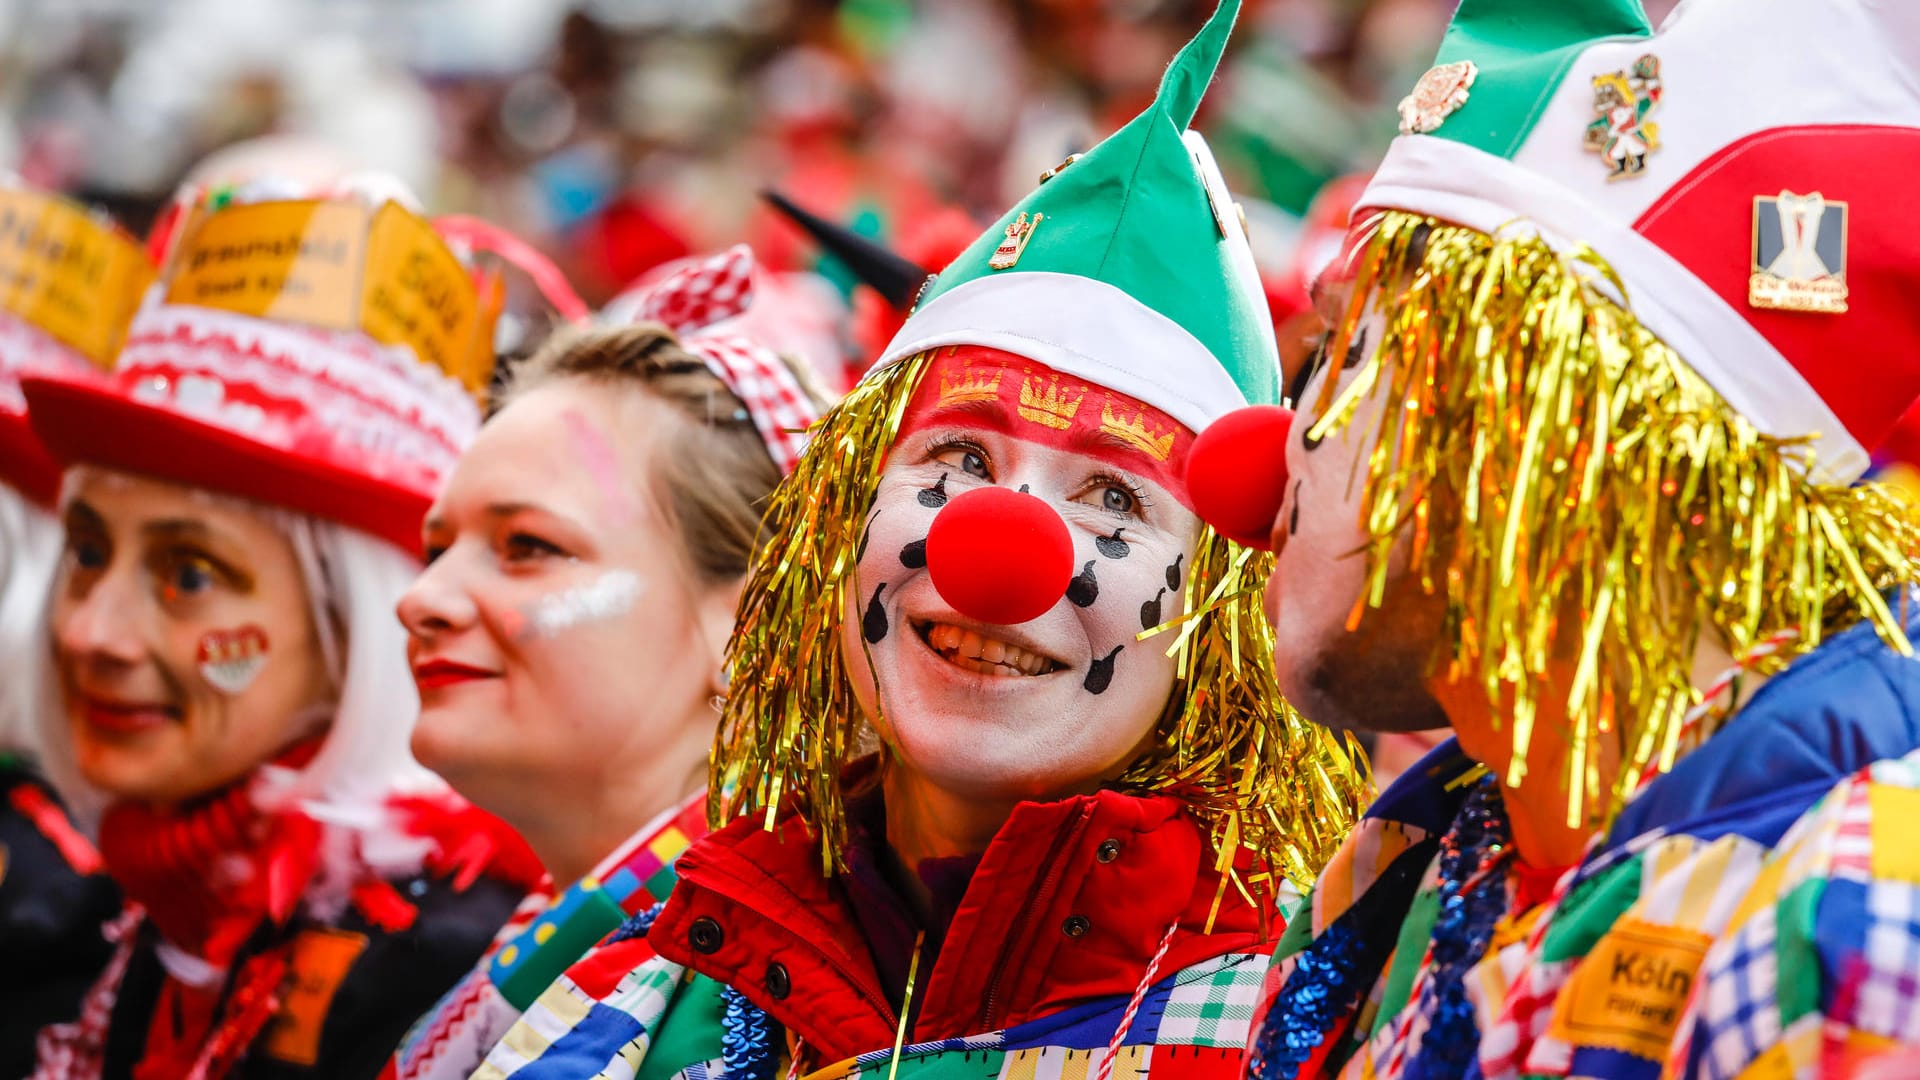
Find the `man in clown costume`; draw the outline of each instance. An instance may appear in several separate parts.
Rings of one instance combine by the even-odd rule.
[[[709,790],[715,832],[683,853],[674,895],[557,982],[493,1050],[477,1077],[978,1077],[1052,1075],[1203,1078],[1236,1076],[1289,879],[1308,878],[1352,822],[1359,787],[1345,742],[1286,710],[1271,683],[1271,643],[1255,597],[1266,560],[1200,526],[1180,476],[1196,430],[1233,408],[1278,397],[1273,339],[1240,221],[1201,138],[1187,130],[1237,13],[1228,1],[1170,65],[1153,106],[1101,144],[1057,169],[937,278],[864,381],[822,420],[766,517],[771,538],[745,588]]]
[[[1359,204],[1346,255],[1318,289],[1333,332],[1305,384],[1297,423],[1244,413],[1210,430],[1195,460],[1288,471],[1277,506],[1235,502],[1220,480],[1189,476],[1203,511],[1267,532],[1279,553],[1271,597],[1281,688],[1320,723],[1379,730],[1449,726],[1454,736],[1386,790],[1331,864],[1277,950],[1266,1016],[1250,1047],[1253,1077],[1754,1077],[1838,1075],[1920,1039],[1920,857],[1910,832],[1920,793],[1920,665],[1913,657],[1920,534],[1912,508],[1883,487],[1851,484],[1920,387],[1920,233],[1912,177],[1920,167],[1920,8],[1860,0],[1689,0],[1656,32],[1634,0],[1464,0],[1432,70],[1402,107],[1403,131]],[[1658,94],[1659,141],[1629,176],[1584,137],[1601,79]]]

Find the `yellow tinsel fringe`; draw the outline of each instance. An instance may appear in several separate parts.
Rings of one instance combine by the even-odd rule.
[[[729,693],[710,766],[709,815],[715,826],[744,815],[763,814],[768,827],[787,809],[801,814],[821,841],[823,873],[842,869],[846,824],[840,778],[864,727],[840,647],[848,586],[885,458],[929,357],[921,354],[865,380],[822,418],[792,476],[775,491],[765,520],[766,540],[746,584],[731,645]],[[1208,532],[1204,534],[1185,587],[1186,609],[1174,647],[1180,671],[1152,750],[1120,780],[1123,788],[1171,792],[1187,799],[1214,836],[1216,865],[1231,872],[1240,851],[1305,887],[1355,821],[1371,786],[1347,740],[1305,721],[1280,700],[1272,667],[1273,638],[1258,601],[1272,558],[1242,549]],[[1231,874],[1243,891],[1248,874]]]
[[[1361,525],[1369,537],[1368,605],[1380,604],[1395,540],[1410,529],[1413,573],[1447,598],[1449,635],[1436,662],[1477,683],[1511,722],[1514,755],[1504,781],[1523,781],[1550,665],[1567,672],[1564,732],[1571,751],[1564,774],[1570,823],[1610,820],[1648,773],[1668,770],[1683,750],[1681,718],[1698,699],[1691,664],[1701,634],[1715,630],[1736,658],[1778,631],[1796,629],[1799,638],[1755,667],[1772,673],[1840,628],[1868,618],[1891,648],[1911,651],[1882,591],[1920,578],[1920,519],[1900,497],[1879,485],[1838,488],[1808,479],[1813,441],[1764,436],[1613,299],[1626,289],[1590,250],[1558,255],[1536,236],[1511,229],[1493,236],[1400,212],[1378,218],[1355,260],[1354,304],[1329,352],[1343,357],[1371,295],[1386,323],[1377,346],[1337,397],[1331,378],[1311,435],[1320,439],[1351,421],[1357,405],[1378,389],[1387,401],[1366,463]],[[1619,751],[1618,779],[1601,792],[1603,742]]]

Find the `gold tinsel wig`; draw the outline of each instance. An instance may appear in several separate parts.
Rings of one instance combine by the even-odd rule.
[[[1646,776],[1663,771],[1712,728],[1683,732],[1683,716],[1701,700],[1691,674],[1700,635],[1712,630],[1738,658],[1769,639],[1790,641],[1752,666],[1774,672],[1830,634],[1866,618],[1893,649],[1912,651],[1884,593],[1916,577],[1920,522],[1902,498],[1883,486],[1833,487],[1809,479],[1813,441],[1764,436],[1631,315],[1620,279],[1590,250],[1559,254],[1530,230],[1511,227],[1494,236],[1403,212],[1386,212],[1369,222],[1352,255],[1353,301],[1330,349],[1342,356],[1369,306],[1386,320],[1377,346],[1344,389],[1329,378],[1309,438],[1321,438],[1351,422],[1358,404],[1378,389],[1387,402],[1366,461],[1360,525],[1367,535],[1368,583],[1360,605],[1380,605],[1395,541],[1410,532],[1412,574],[1447,601],[1447,634],[1434,661],[1456,680],[1474,680],[1510,721],[1514,757],[1504,780],[1514,786],[1524,779],[1550,658],[1574,657],[1564,705],[1569,730],[1538,733],[1568,740],[1568,819],[1610,819]],[[1613,739],[1621,760],[1617,781],[1600,791],[1601,739]]]
[[[744,815],[798,813],[821,839],[823,873],[842,868],[846,825],[840,772],[855,752],[864,721],[841,649],[847,589],[856,567],[858,543],[888,451],[928,360],[920,353],[871,374],[820,420],[793,474],[775,491],[765,520],[766,540],[746,584],[730,649],[729,693],[711,764],[708,813],[716,826]],[[1178,661],[1176,684],[1156,730],[1154,746],[1116,782],[1124,790],[1177,793],[1212,831],[1218,868],[1231,871],[1243,850],[1259,864],[1255,872],[1230,874],[1241,888],[1258,887],[1275,871],[1298,884],[1308,883],[1358,817],[1369,783],[1347,739],[1307,722],[1280,699],[1272,665],[1273,637],[1258,600],[1272,559],[1207,532],[1202,534],[1185,588],[1185,615],[1170,628]]]

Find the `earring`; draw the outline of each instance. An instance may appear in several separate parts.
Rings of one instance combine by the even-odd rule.
[[[708,704],[716,713],[724,713],[727,700],[726,694],[716,693],[710,696]]]

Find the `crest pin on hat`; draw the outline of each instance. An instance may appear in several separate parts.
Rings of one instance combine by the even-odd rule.
[[[995,250],[989,261],[989,267],[994,270],[1012,269],[1018,262],[1033,234],[1045,218],[1044,213],[1034,213],[1030,220],[1028,214],[1022,212],[1016,221],[1008,225],[1005,231],[1005,238]]]
[[[1756,196],[1753,202],[1753,265],[1748,287],[1748,303],[1756,308],[1843,315],[1847,310],[1846,260],[1848,204],[1825,199],[1819,191],[1800,196],[1784,190],[1773,196]]]
[[[1399,129],[1402,134],[1427,133],[1437,130],[1447,117],[1469,100],[1469,93],[1479,69],[1470,59],[1435,66],[1422,75],[1412,92],[1399,102],[1397,109],[1400,118]]]
[[[1607,178],[1613,180],[1640,174],[1644,169],[1647,156],[1659,148],[1659,126],[1648,118],[1660,101],[1662,90],[1659,75],[1659,60],[1650,53],[1638,58],[1631,69],[1598,75],[1592,77],[1596,117],[1585,129],[1585,145],[1599,154],[1613,167]]]

